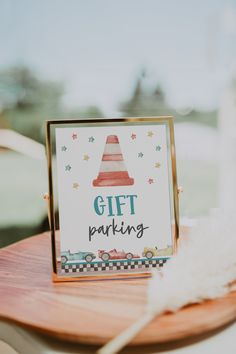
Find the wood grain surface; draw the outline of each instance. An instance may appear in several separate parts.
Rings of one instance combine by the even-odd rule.
[[[13,321],[26,327],[69,341],[91,344],[103,344],[118,334],[141,316],[144,310],[147,279],[113,280],[86,282],[53,283],[51,279],[51,261],[50,238],[49,232],[22,241],[0,250],[0,318]],[[205,333],[236,319],[236,291],[225,297],[214,301],[208,301],[200,305],[191,305],[174,314],[166,314],[157,318],[136,337],[131,344],[135,345],[167,342]]]

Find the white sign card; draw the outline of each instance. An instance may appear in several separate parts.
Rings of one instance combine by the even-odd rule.
[[[154,268],[161,268],[175,250],[175,242],[177,235],[177,205],[175,205],[176,187],[175,161],[173,135],[173,124],[171,118],[150,119],[140,120],[79,121],[61,122],[48,122],[49,143],[47,148],[50,155],[55,148],[55,165],[49,168],[51,190],[50,197],[54,199],[51,206],[57,204],[59,216],[59,236],[53,231],[54,264],[57,277],[65,278],[90,276],[140,274],[149,272]],[[56,238],[59,243],[59,247],[54,246]]]

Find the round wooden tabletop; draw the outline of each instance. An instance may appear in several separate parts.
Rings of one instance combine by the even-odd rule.
[[[64,340],[90,344],[103,344],[118,334],[140,317],[144,313],[147,279],[105,280],[75,282],[53,283],[51,276],[51,257],[50,236],[48,232],[19,242],[0,250],[0,296],[1,300],[0,313],[0,319],[13,321],[21,325]],[[214,301],[207,301],[200,305],[194,305],[188,306],[174,314],[164,314],[153,321],[133,340],[132,345],[167,342],[194,336],[216,329],[236,319],[236,291],[225,297]]]

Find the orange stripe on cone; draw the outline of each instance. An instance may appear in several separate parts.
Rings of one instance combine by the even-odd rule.
[[[102,161],[123,161],[123,155],[121,154],[103,154]]]
[[[99,174],[99,178],[104,179],[120,179],[129,178],[128,172],[126,171],[122,171],[120,172],[100,172]]]
[[[117,135],[110,135],[107,137],[106,144],[119,144],[119,141]]]

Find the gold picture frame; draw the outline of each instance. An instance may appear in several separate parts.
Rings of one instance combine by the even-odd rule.
[[[166,131],[166,142],[168,157],[168,181],[170,198],[171,218],[171,230],[172,250],[175,254],[177,247],[177,243],[179,236],[179,207],[177,181],[176,159],[174,135],[174,128],[173,117],[167,116],[162,117],[130,118],[72,120],[52,120],[46,122],[46,144],[48,167],[48,177],[49,191],[48,196],[49,214],[49,218],[51,237],[53,277],[53,281],[70,281],[104,279],[118,279],[130,277],[143,277],[150,276],[152,265],[145,268],[139,268],[134,271],[131,269],[106,272],[102,270],[97,272],[87,272],[91,269],[86,269],[86,274],[81,274],[77,265],[70,263],[67,268],[62,264],[61,241],[60,230],[56,230],[57,221],[55,204],[58,203],[57,178],[57,173],[53,156],[56,150],[56,129],[60,128],[70,128],[74,129],[91,128],[96,129],[104,127],[114,127],[115,132],[118,128],[116,127],[126,127],[140,129],[144,129],[152,127],[165,127]],[[169,257],[156,257],[165,263]],[[59,216],[60,214],[60,206],[59,208]],[[100,261],[96,261],[97,265]],[[86,263],[81,261],[81,264]]]

